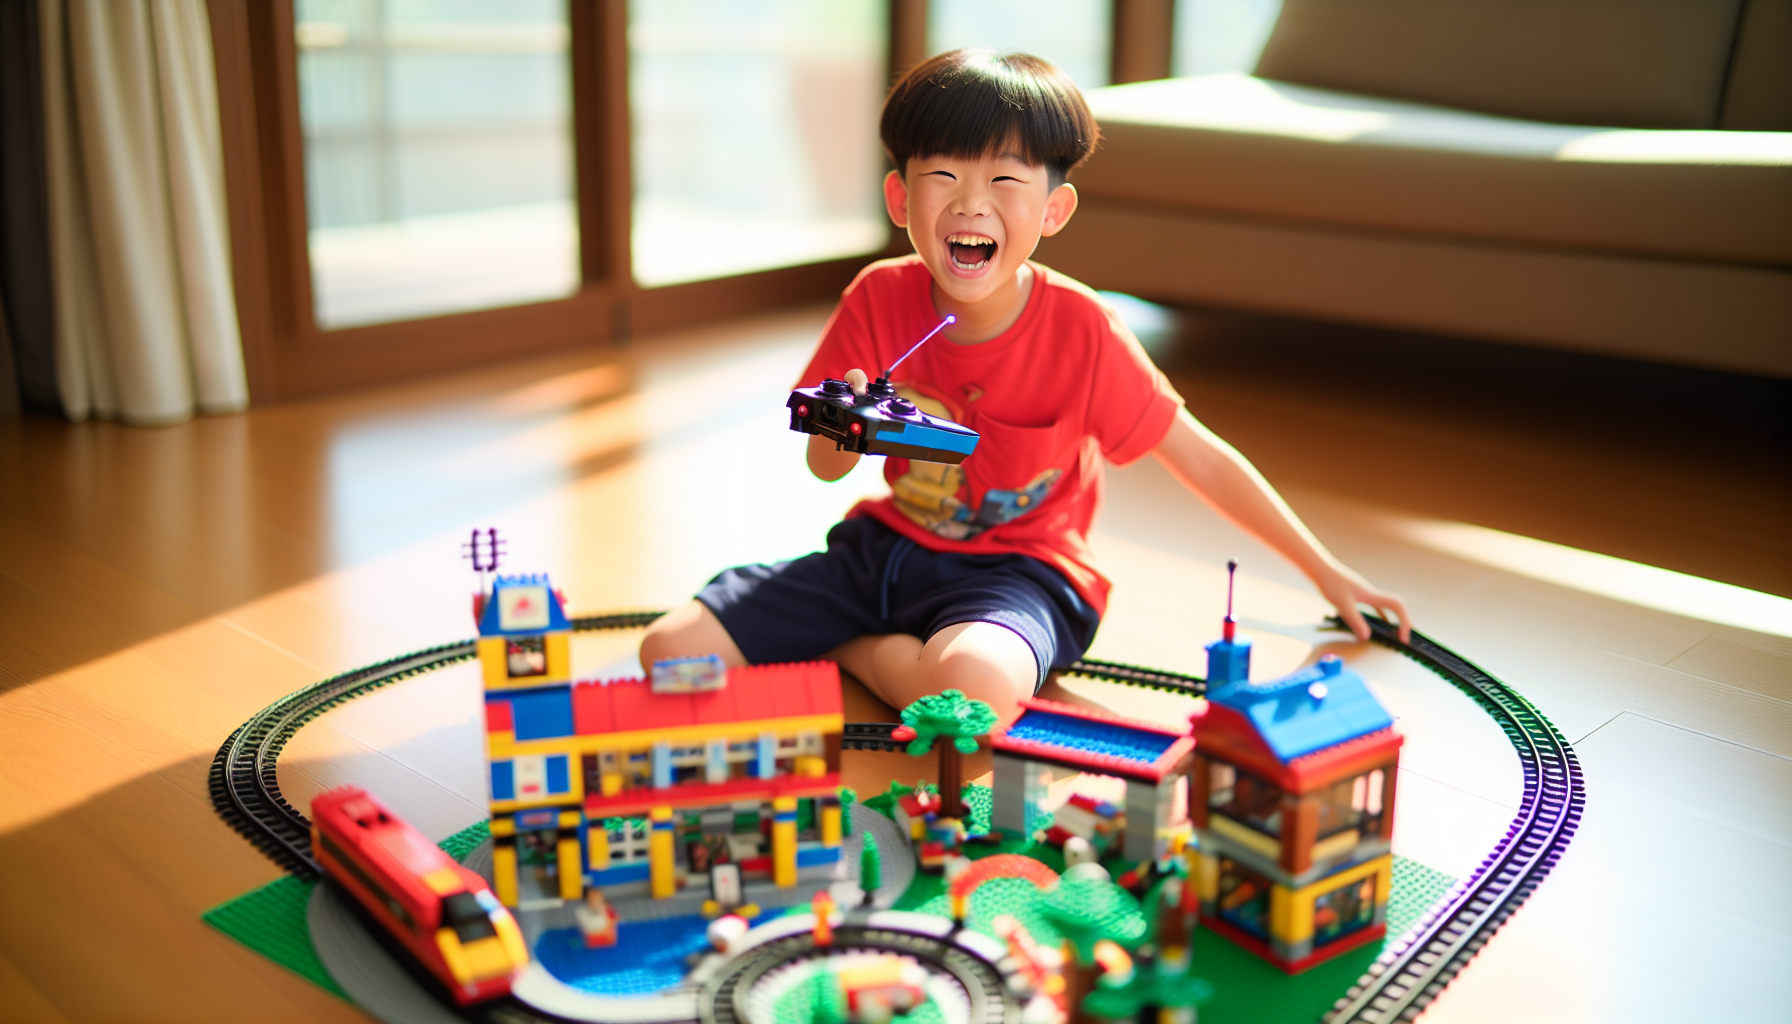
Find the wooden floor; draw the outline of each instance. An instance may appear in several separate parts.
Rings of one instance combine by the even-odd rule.
[[[204,774],[219,741],[262,705],[336,671],[470,634],[469,584],[457,546],[471,526],[498,525],[511,539],[511,566],[550,571],[577,611],[674,605],[722,566],[810,551],[850,501],[882,486],[864,469],[834,486],[808,478],[780,403],[826,312],[806,309],[638,343],[624,352],[565,356],[152,431],[28,418],[0,426],[0,1021],[323,1021],[363,1019],[350,1007],[204,927],[200,912],[276,876],[276,870],[212,815]],[[1161,355],[1194,410],[1261,464],[1326,542],[1367,575],[1410,596],[1419,627],[1523,690],[1575,741],[1590,777],[1586,824],[1555,875],[1428,1014],[1426,1020],[1788,1020],[1792,1010],[1792,622],[1792,502],[1785,385],[1512,349],[1231,317],[1189,317]],[[1294,572],[1203,508],[1149,460],[1115,473],[1095,544],[1118,588],[1096,655],[1193,670],[1218,621],[1225,558],[1244,562],[1239,608],[1264,676],[1332,649],[1356,660],[1408,732],[1397,851],[1444,871],[1465,875],[1503,829],[1519,794],[1516,766],[1501,737],[1466,700],[1414,665],[1314,629],[1325,608]],[[357,700],[301,731],[282,763],[282,782],[297,804],[337,780],[367,784],[435,837],[482,815],[476,679],[450,669]],[[630,637],[581,637],[574,658],[585,676],[626,668]],[[852,764],[861,792],[924,767],[894,754]],[[1177,712],[1173,698],[1107,692],[1143,711]],[[850,718],[891,714],[855,692]]]

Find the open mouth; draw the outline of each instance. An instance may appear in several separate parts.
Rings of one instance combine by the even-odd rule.
[[[997,248],[997,242],[988,236],[975,233],[954,233],[946,237],[952,263],[958,270],[971,271],[982,269],[993,257]]]

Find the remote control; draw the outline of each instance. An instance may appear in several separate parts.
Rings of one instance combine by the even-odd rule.
[[[949,420],[922,412],[914,403],[897,395],[888,378],[895,366],[956,318],[949,315],[880,377],[868,384],[866,395],[856,395],[847,381],[828,378],[818,387],[793,390],[787,403],[791,430],[834,439],[839,449],[863,454],[904,457],[919,461],[959,464],[974,451],[980,434]]]

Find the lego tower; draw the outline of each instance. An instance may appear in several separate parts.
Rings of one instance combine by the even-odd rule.
[[[517,906],[518,839],[551,852],[557,866],[560,899],[578,899],[583,889],[581,842],[585,829],[574,725],[569,626],[561,598],[544,575],[494,577],[491,589],[477,605],[478,647],[485,691],[494,887],[504,905]]]
[[[1224,639],[1209,646],[1208,704],[1191,718],[1196,744],[1188,810],[1199,844],[1192,871],[1204,922],[1220,934],[1293,974],[1383,936],[1391,881],[1394,796],[1401,736],[1393,729],[1393,720],[1360,678],[1333,655],[1274,682],[1249,681],[1249,643],[1235,639],[1229,599]]]
[[[844,833],[838,791],[842,705],[837,665],[827,662],[725,668],[716,656],[657,662],[652,677],[573,682],[570,661],[570,627],[561,596],[544,576],[496,576],[496,538],[488,530],[470,545],[485,590],[474,598],[484,687],[494,889],[507,907],[576,900],[593,886],[610,898],[668,900],[692,903],[786,905],[831,882]],[[525,862],[546,869],[518,876]]]

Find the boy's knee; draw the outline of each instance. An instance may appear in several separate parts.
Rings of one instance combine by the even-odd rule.
[[[1038,679],[1037,661],[1031,647],[1016,633],[992,622],[960,623],[941,631],[928,641],[923,659],[928,665],[933,690],[957,689],[970,697],[988,702],[1005,721],[1013,716],[1018,701],[1032,695]]]
[[[695,600],[663,616],[650,625],[640,644],[639,659],[644,671],[650,673],[654,662],[670,658],[701,656],[717,654],[729,668],[745,665],[745,659],[719,620],[705,605]]]

